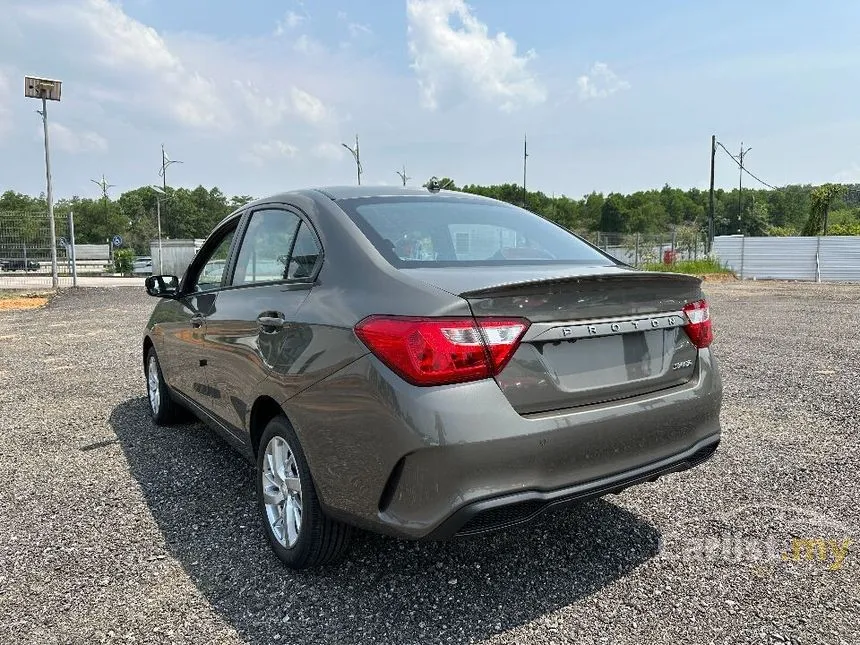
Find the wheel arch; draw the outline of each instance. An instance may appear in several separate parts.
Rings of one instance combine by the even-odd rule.
[[[152,340],[149,335],[145,335],[143,342],[142,355],[142,360],[144,371],[146,371],[146,363],[148,354],[150,349],[154,348],[154,344]]]
[[[278,402],[270,396],[266,395],[260,395],[253,403],[249,417],[248,428],[251,453],[256,458],[259,448],[260,441],[267,425],[272,419],[278,416],[284,416],[289,422],[289,418],[284,410]]]

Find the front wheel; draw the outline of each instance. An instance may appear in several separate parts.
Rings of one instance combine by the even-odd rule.
[[[279,416],[270,421],[263,434],[257,457],[257,494],[265,533],[273,551],[288,567],[299,570],[333,562],[341,558],[348,548],[352,532],[352,527],[326,517],[320,505],[306,460],[294,431],[285,417]]]

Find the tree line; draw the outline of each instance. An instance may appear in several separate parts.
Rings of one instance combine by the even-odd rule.
[[[524,192],[521,185],[513,184],[457,186],[449,177],[440,181],[447,188],[490,197],[521,206],[576,232],[633,233],[663,233],[678,227],[699,231],[702,236],[706,235],[709,210],[709,194],[707,190],[665,187],[628,194],[593,192],[580,198],[548,195],[539,191]],[[59,200],[55,205],[56,218],[65,218],[73,209],[77,243],[104,243],[114,235],[122,235],[126,246],[147,255],[150,243],[157,235],[157,201],[160,197],[162,233],[166,239],[203,238],[224,217],[254,198],[247,195],[227,196],[216,187],[209,189],[199,186],[193,189],[168,187],[166,199],[147,186],[122,193],[119,197],[97,199],[77,197]],[[716,189],[714,196],[715,235],[742,233],[749,236],[820,234],[826,225],[828,235],[860,235],[860,185],[791,185],[776,189],[744,189],[739,197],[738,190]],[[44,195],[34,197],[7,190],[0,198],[0,227],[19,226],[24,231],[27,219],[43,215],[47,207]]]

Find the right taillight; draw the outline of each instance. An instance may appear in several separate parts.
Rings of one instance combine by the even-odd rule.
[[[691,342],[699,349],[706,348],[711,344],[714,338],[708,302],[703,299],[684,305],[683,310],[688,320],[684,328]]]
[[[356,324],[355,333],[379,359],[408,382],[423,386],[450,384],[493,377],[499,373],[511,357],[530,324],[528,320],[517,318],[473,318],[469,317],[427,318],[376,315],[369,317]]]

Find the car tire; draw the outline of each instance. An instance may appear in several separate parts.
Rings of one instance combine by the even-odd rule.
[[[351,539],[352,527],[327,517],[322,510],[305,456],[294,430],[285,416],[277,416],[268,423],[261,438],[256,463],[256,483],[258,502],[264,531],[272,549],[279,559],[290,568],[299,570],[335,562],[346,553]]]
[[[183,420],[183,411],[181,407],[172,397],[163,376],[155,349],[151,346],[147,353],[145,364],[145,374],[147,386],[147,395],[151,416],[156,425],[162,426],[171,425]]]

